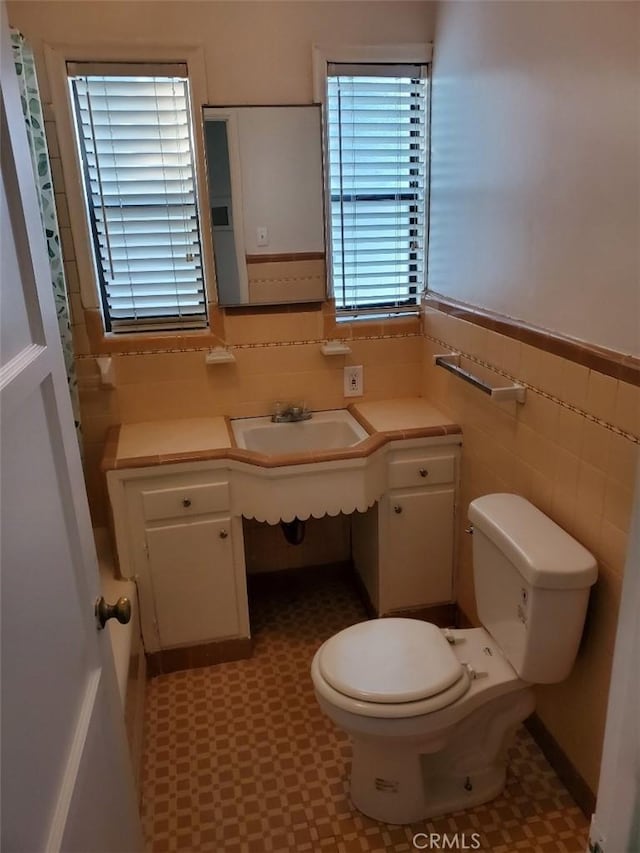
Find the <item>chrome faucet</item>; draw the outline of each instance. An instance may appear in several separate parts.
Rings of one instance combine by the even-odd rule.
[[[288,404],[282,407],[278,405],[270,420],[275,423],[289,423],[309,420],[312,416],[312,412],[300,405]]]

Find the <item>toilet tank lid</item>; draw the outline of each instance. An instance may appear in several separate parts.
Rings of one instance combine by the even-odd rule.
[[[577,589],[591,586],[597,580],[597,563],[592,554],[551,519],[523,497],[513,494],[490,494],[473,500],[469,506],[469,518],[473,525],[491,540],[516,567],[532,587],[554,589]]]

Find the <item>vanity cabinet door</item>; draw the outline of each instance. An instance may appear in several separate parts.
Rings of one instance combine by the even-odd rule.
[[[221,638],[239,636],[243,621],[239,606],[230,518],[204,518],[186,523],[180,520],[145,529],[157,635],[156,643],[165,648],[202,643]]]
[[[380,571],[380,613],[386,613],[395,610],[413,608],[452,601],[453,540],[454,522],[454,488],[448,487],[437,490],[411,490],[390,492],[381,502]]]

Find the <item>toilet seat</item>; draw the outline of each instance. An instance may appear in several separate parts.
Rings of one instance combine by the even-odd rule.
[[[454,702],[468,690],[470,682],[468,673],[437,626],[414,619],[390,618],[360,623],[343,630],[326,642],[317,652],[312,665],[312,676],[317,692],[336,706],[360,715],[383,718],[413,717],[439,710]]]
[[[320,671],[324,679],[335,689],[351,698],[365,701],[387,703],[402,703],[426,699],[447,689],[460,679],[463,668],[440,630],[432,623],[406,618],[389,618],[363,622],[351,626],[335,635],[323,645],[319,661]]]

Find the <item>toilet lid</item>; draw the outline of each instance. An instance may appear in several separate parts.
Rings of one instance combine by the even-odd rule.
[[[463,668],[440,629],[431,623],[406,618],[382,618],[353,625],[336,634],[324,644],[319,653],[319,668],[324,679],[337,691],[352,698],[371,702],[388,703],[412,702],[427,698],[445,690],[461,678]]]

